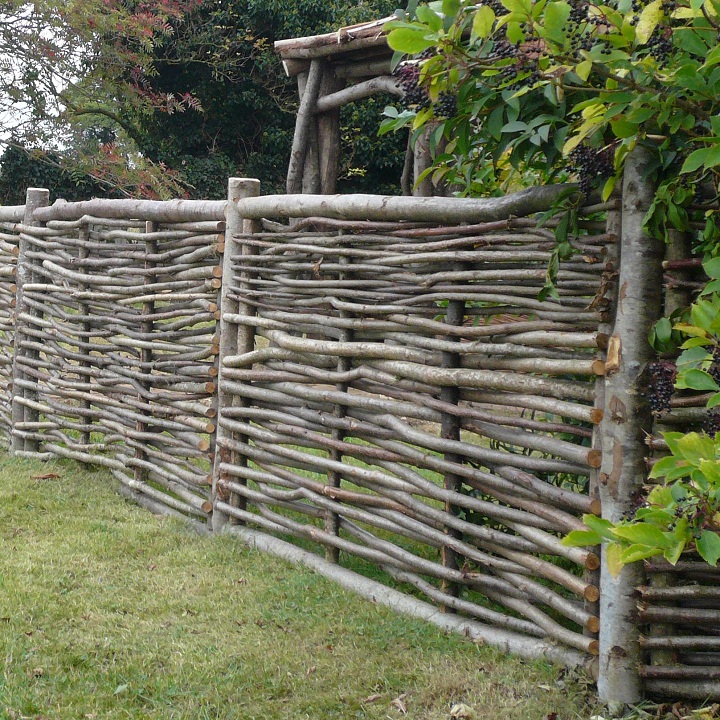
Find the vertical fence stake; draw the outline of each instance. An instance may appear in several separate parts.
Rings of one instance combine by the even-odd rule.
[[[622,199],[622,222],[618,287],[617,312],[608,355],[618,360],[611,364],[606,380],[604,417],[602,423],[603,447],[599,488],[603,517],[615,522],[632,509],[635,493],[642,489],[646,476],[644,432],[652,429],[652,418],[642,396],[647,365],[654,357],[648,338],[649,329],[661,315],[663,240],[647,235],[643,227],[643,220],[653,200],[654,190],[647,178],[648,151],[639,147],[629,155],[625,164]],[[641,662],[635,588],[642,583],[643,568],[640,563],[629,564],[614,578],[608,570],[607,554],[603,552],[601,582],[600,658],[598,688],[600,699],[614,707],[639,701],[643,690],[639,670]]]
[[[152,387],[152,375],[153,349],[144,346],[140,351],[140,356],[143,374],[149,378],[141,383],[143,390],[150,394]],[[155,301],[143,301],[142,310],[141,331],[144,337],[151,336],[155,328],[155,324],[152,318],[147,318],[155,313]],[[144,242],[145,246],[145,270],[153,269],[157,263],[148,257],[157,253],[157,243],[155,239],[146,237]],[[148,471],[143,467],[137,465],[134,469],[134,479],[139,482],[148,482]],[[143,447],[139,444],[135,451],[135,458],[141,461],[148,461],[148,456]],[[154,222],[146,222],[145,229],[145,234],[152,234],[158,230],[158,224]],[[143,421],[137,421],[136,430],[141,433],[147,432],[148,424]],[[144,275],[144,285],[151,285],[157,280],[155,275]],[[146,398],[139,394],[138,399],[142,402],[146,402]]]
[[[19,252],[17,261],[14,353],[12,367],[13,385],[12,389],[11,440],[11,449],[16,452],[21,451],[36,451],[38,441],[25,439],[15,428],[18,423],[37,420],[38,412],[21,404],[17,400],[27,392],[19,387],[17,381],[26,379],[21,366],[20,357],[24,351],[21,343],[27,335],[23,332],[24,320],[20,316],[27,311],[25,299],[25,285],[33,281],[31,262],[27,255],[31,244],[27,236],[21,234],[19,240]],[[38,208],[47,206],[49,201],[49,189],[28,188],[26,192],[26,200],[23,226],[41,225],[33,220],[33,213]]]
[[[460,421],[459,416],[443,412],[441,422],[441,438],[456,441],[460,440]],[[465,317],[466,305],[465,300],[451,300],[448,305],[445,318],[446,324],[454,326],[462,326]],[[443,566],[457,571],[460,564],[460,557],[457,552],[445,545],[441,549]],[[455,386],[441,388],[440,398],[443,402],[455,405],[459,403],[459,388]],[[462,488],[462,478],[456,474],[446,473],[444,477],[444,489],[459,493]],[[442,366],[448,368],[457,368],[461,366],[461,358],[458,353],[442,351]],[[444,580],[442,585],[443,591],[454,597],[458,597],[460,592],[460,586],[456,583],[449,582]],[[463,456],[457,453],[445,453],[443,459],[447,462],[459,463],[463,462]],[[457,515],[461,509],[446,501],[445,506],[445,512],[451,515]],[[447,527],[444,532],[449,536],[458,539],[462,539],[462,533],[457,530]],[[443,607],[443,612],[454,612],[448,607]],[[461,263],[455,270],[465,269]]]
[[[234,396],[223,391],[223,361],[225,357],[248,352],[254,347],[255,329],[249,325],[239,325],[226,319],[226,314],[242,313],[248,315],[254,312],[253,306],[241,297],[236,299],[236,294],[246,287],[248,271],[237,272],[233,261],[237,256],[255,254],[257,249],[241,242],[240,235],[257,231],[259,221],[243,220],[236,205],[239,200],[260,195],[260,180],[245,178],[230,178],[228,184],[228,200],[226,210],[226,235],[223,258],[222,289],[219,308],[220,314],[219,326],[220,342],[218,357],[218,378],[217,385],[218,409],[216,433],[216,447],[212,477],[212,491],[213,505],[218,500],[227,501],[230,505],[239,506],[243,500],[234,495],[227,497],[227,492],[221,485],[221,481],[226,479],[220,469],[221,463],[228,461],[242,464],[247,461],[243,458],[237,458],[222,445],[224,437],[232,437],[233,433],[225,430],[222,421],[223,409],[232,405]],[[214,507],[211,525],[214,531],[220,531],[230,520],[229,516]],[[239,436],[238,440],[248,443],[248,437]]]
[[[86,301],[79,304],[79,313],[85,318],[82,322],[82,334],[79,339],[81,343],[87,344],[91,343],[90,333],[92,329],[92,325],[89,319],[90,307]],[[78,256],[79,260],[87,259],[89,255],[88,243],[90,234],[90,224],[85,224],[80,228],[79,237]],[[91,440],[91,430],[82,430],[80,437],[80,443],[83,447],[83,451],[88,451]],[[79,381],[90,385],[90,375],[86,372],[78,374]],[[88,412],[82,415],[82,425],[89,426],[92,422],[91,414]],[[82,410],[91,411],[91,403],[89,399],[85,399],[81,401]],[[85,371],[91,367],[91,361],[87,359],[82,359],[79,364]],[[86,265],[80,264],[80,270],[86,273]],[[83,350],[83,356],[89,357],[89,350]],[[83,289],[87,291],[90,287],[87,283]]]
[[[621,233],[622,214],[619,204],[616,209],[608,211],[606,222],[606,233],[611,237],[606,247],[607,251],[601,286],[600,302],[607,303],[606,311],[608,319],[598,325],[598,335],[604,337],[596,354],[596,358],[607,364],[607,343],[613,329],[613,322],[617,309],[617,276],[619,265],[619,248]],[[591,512],[601,515],[600,488],[599,476],[602,468],[593,468],[590,472],[588,486],[588,494],[593,502]],[[595,407],[605,415],[606,378],[600,375],[595,382]],[[593,425],[591,445],[602,453],[603,442],[602,423]],[[594,569],[586,569],[584,575],[586,582],[596,587],[600,586],[601,571],[599,567]],[[600,614],[600,603],[598,599],[592,601],[585,598],[584,602],[585,610],[597,619]],[[597,639],[599,627],[585,628],[585,634]],[[600,558],[602,553],[601,547],[597,546],[591,549]]]
[[[324,520],[325,531],[338,537],[340,529],[340,516],[336,513],[327,510]],[[342,474],[334,470],[327,470],[327,484],[332,487],[340,488],[342,483]],[[329,562],[338,563],[340,558],[340,552],[338,548],[327,544],[325,550],[325,557]],[[348,373],[352,367],[352,358],[338,356],[337,373]],[[344,329],[340,331],[339,342],[352,342],[354,338],[354,331],[350,329]],[[345,437],[344,431],[339,428],[333,428],[330,433],[333,440],[343,441]],[[343,419],[346,415],[347,407],[338,403],[334,409],[334,416]],[[329,459],[342,463],[343,454],[338,450],[332,448],[329,452]],[[349,382],[336,383],[336,391],[348,393]],[[341,270],[338,274],[338,280],[345,281],[351,277],[350,273]],[[342,254],[338,257],[340,265],[351,265],[349,258]],[[351,317],[350,313],[343,310],[338,314],[343,318]]]

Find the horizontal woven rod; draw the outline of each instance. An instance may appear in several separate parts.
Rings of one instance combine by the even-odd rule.
[[[412,585],[422,592],[426,597],[447,608],[452,608],[472,617],[488,623],[491,625],[534,637],[545,637],[545,632],[534,623],[498,612],[472,602],[455,597],[444,592],[418,575],[408,571],[403,571],[388,565],[381,566],[381,568],[398,582],[405,583]]]
[[[696,679],[706,681],[720,681],[720,667],[712,666],[685,666],[685,667],[674,665],[646,665],[639,668],[641,677],[652,679],[669,679],[673,680]]]
[[[534,188],[503,197],[484,199],[391,197],[374,195],[337,195],[331,196],[309,195],[283,195],[248,198],[237,202],[237,210],[243,218],[281,217],[302,217],[317,216],[350,220],[368,220],[446,223],[481,222],[506,219],[512,216],[523,216],[548,210],[559,195],[573,187],[569,185],[554,185]]]
[[[379,471],[367,470],[361,471],[331,460],[315,461],[314,457],[301,452],[279,447],[256,440],[258,446],[246,446],[243,451],[239,445],[232,445],[235,450],[254,460],[258,459],[288,465],[291,459],[300,466],[315,472],[336,471],[348,481],[383,494],[404,504],[413,506],[420,512],[419,508],[401,493],[418,493],[414,485],[424,491],[426,496],[433,499],[455,499],[459,494],[440,489],[434,490],[426,485],[418,476],[414,484],[407,484]],[[527,513],[473,498],[465,498],[461,503],[458,499],[458,505],[481,512],[502,522],[509,518],[536,524],[543,524],[543,520]],[[471,529],[467,531],[471,535],[484,535]],[[222,440],[226,444],[230,444],[230,440]],[[487,539],[491,534],[485,533]]]
[[[396,610],[428,621],[447,631],[457,632],[474,639],[486,642],[507,652],[512,652],[527,657],[540,658],[558,661],[575,667],[589,667],[586,654],[557,646],[551,642],[530,638],[439,611],[431,605],[340,567],[284,541],[247,527],[227,526],[225,531],[239,538],[249,546],[305,566],[349,589],[373,601],[390,607]],[[219,509],[224,509],[224,505],[219,505]]]
[[[567,507],[582,512],[599,512],[595,501],[589,498],[549,484],[528,473],[509,467],[501,467],[496,471],[503,476],[507,476],[511,482],[490,473],[481,471],[473,467],[448,463],[438,456],[422,452],[405,444],[384,440],[379,444],[403,455],[413,462],[441,473],[451,472],[460,474],[466,481],[491,493],[501,491],[511,497],[519,493],[517,484],[529,493],[528,497],[538,496],[562,507]],[[289,397],[281,393],[269,391],[245,385],[236,385],[237,390],[242,390],[241,395],[251,398],[269,400],[285,410],[293,403],[303,404],[301,400]],[[349,423],[362,423],[358,425],[351,424],[349,429],[355,432],[362,429],[365,436],[376,437],[394,437],[394,431],[384,431],[374,423],[377,413],[369,413],[367,422],[357,418],[348,418]],[[395,409],[405,416],[414,407],[408,403],[406,407],[398,404]],[[325,413],[318,413],[318,417],[327,417],[327,421],[323,420],[322,424],[330,424],[334,421]],[[294,413],[312,413],[316,411],[304,408],[300,410],[293,408]],[[365,407],[367,398],[359,397],[360,407]],[[421,409],[417,408],[418,417],[423,417]],[[338,400],[348,395],[342,392]],[[233,410],[227,417],[235,415]]]
[[[282,437],[262,430],[254,426],[225,419],[221,415],[220,425],[228,430],[255,438],[256,445],[264,448],[268,442],[276,455],[289,460],[296,460],[315,468],[319,472],[334,471],[349,479],[356,478],[372,484],[377,483],[391,490],[417,492],[421,490],[430,498],[447,502],[452,502],[458,506],[470,509],[501,521],[512,521],[534,525],[548,526],[548,523],[540,518],[533,518],[532,514],[443,489],[417,475],[414,478],[414,489],[383,472],[346,465],[341,462],[309,454],[287,447],[276,445],[278,441],[284,441]],[[233,449],[251,457],[254,451],[252,447],[239,445]]]
[[[193,492],[169,473],[157,467],[152,463],[144,460],[120,453],[116,454],[117,459],[125,463],[127,468],[136,467],[144,468],[148,471],[150,479],[164,487],[174,495],[193,507],[198,511],[205,514],[209,514],[212,510],[212,504],[209,500],[209,488],[205,487],[204,495],[200,496]]]
[[[121,199],[116,200],[94,199],[89,201],[76,202],[56,201],[52,206],[36,209],[33,215],[34,221],[44,223],[58,220],[71,221],[78,220],[89,214],[101,222],[107,219],[141,218],[145,221],[170,222],[224,221],[226,201],[177,200],[161,201]]]
[[[500,576],[506,579],[514,585],[527,593],[534,601],[548,606],[582,627],[589,632],[596,632],[599,628],[599,618],[585,610],[583,606],[576,601],[570,600],[555,592],[549,588],[526,577],[500,572]]]
[[[142,494],[127,487],[119,482],[115,489],[117,493],[127,500],[146,509],[155,515],[173,517],[180,520],[198,534],[209,534],[209,529],[207,524],[198,521],[172,508],[161,502],[156,501]]]
[[[308,491],[302,491],[302,497],[313,503],[313,507],[318,507],[336,514],[341,518],[349,518],[386,532],[391,532],[434,547],[446,546],[486,567],[493,561],[491,556],[472,545],[450,537],[443,532],[417,522],[413,522],[396,511],[382,510],[377,508],[373,510],[347,506],[333,500]],[[261,492],[251,489],[244,485],[230,481],[223,484],[229,490],[259,505],[269,505],[278,504],[279,498],[268,495],[267,489]],[[306,512],[304,507],[302,511],[296,506],[297,512]],[[287,492],[288,498],[293,497],[293,493]],[[489,584],[490,578],[484,578]]]
[[[306,499],[313,500],[313,493],[362,507],[384,509],[394,511],[392,517],[388,519],[403,523],[403,517],[396,514],[405,512],[412,521],[406,528],[413,530],[423,541],[434,546],[442,545],[446,540],[435,535],[431,537],[424,534],[424,530],[417,526],[418,522],[429,522],[435,530],[450,527],[462,531],[469,537],[475,538],[479,541],[490,540],[520,551],[532,552],[537,550],[536,546],[520,538],[495,529],[467,522],[457,517],[449,517],[447,513],[427,505],[408,494],[373,488],[368,484],[361,485],[378,494],[359,493],[335,488],[329,485],[310,480],[294,472],[264,462],[265,458],[262,454],[254,453],[254,461],[267,470],[259,471],[223,463],[222,467],[230,476],[280,485],[299,490]],[[344,512],[337,511],[341,516]],[[481,541],[478,546],[482,547]]]
[[[677,586],[661,587],[642,586],[637,589],[645,601],[662,600],[680,600],[690,598],[705,598],[720,599],[720,586],[682,585]]]
[[[519,468],[541,470],[549,472],[567,472],[571,474],[583,475],[588,473],[588,467],[567,462],[535,456],[496,450],[471,443],[446,439],[435,436],[418,428],[414,428],[396,417],[388,415],[384,415],[377,418],[377,422],[395,431],[400,439],[423,448],[428,448],[437,452],[452,452],[469,459],[475,459],[480,463],[494,466],[513,465]]]
[[[565,644],[585,651],[596,656],[598,652],[598,641],[579,634],[562,626],[543,612],[540,608],[536,607],[529,603],[492,590],[482,590],[488,597],[524,616],[542,628],[548,636]],[[377,538],[366,532],[361,532],[362,539],[369,547],[384,550],[390,557],[400,559],[407,554],[392,545]],[[327,537],[327,533],[311,530],[309,535],[318,537]],[[453,576],[457,572],[447,568],[443,568],[445,575]],[[415,557],[414,562],[419,566],[427,565]],[[406,558],[406,562],[413,562],[413,558]]]
[[[137,492],[181,513],[196,517],[207,517],[206,513],[179,499],[161,491],[146,483],[134,479],[130,477],[123,472],[114,468],[110,468],[110,473],[126,487],[131,490]]]
[[[720,637],[716,637],[704,635],[674,635],[670,636],[649,637],[642,635],[639,641],[641,646],[647,650],[703,650],[703,649],[720,651]]]
[[[661,623],[685,625],[691,624],[706,626],[720,627],[720,610],[714,609],[669,607],[649,606],[642,604],[639,608],[638,616],[641,623]]]
[[[461,400],[484,403],[500,407],[524,408],[541,412],[547,415],[576,419],[596,426],[602,419],[603,411],[594,407],[555,398],[512,392],[495,393],[482,390],[473,390],[461,388],[460,395]]]
[[[523,428],[536,431],[535,436],[542,433],[570,434],[590,438],[593,432],[587,428],[572,424],[538,420],[525,417],[519,413],[503,413],[501,408],[497,408],[493,411],[488,411],[466,403],[456,405],[425,395],[418,394],[395,387],[387,384],[383,385],[366,382],[355,382],[354,387],[365,392],[383,395],[401,400],[411,401],[433,410],[463,418],[482,421],[486,424],[490,424],[500,430],[500,426]]]
[[[700,679],[686,680],[652,679],[647,678],[643,684],[645,692],[656,697],[665,697],[674,701],[678,698],[688,698],[702,701],[715,700],[720,700],[720,681],[716,680],[704,681]]]
[[[25,210],[25,205],[18,205],[14,206],[0,206],[0,222],[11,223],[20,223],[23,221]]]

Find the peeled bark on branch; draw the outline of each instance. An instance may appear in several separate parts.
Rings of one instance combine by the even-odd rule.
[[[319,196],[290,194],[246,199],[238,203],[238,211],[245,218],[280,217],[306,217],[318,215],[328,218],[351,220],[369,220],[447,223],[482,222],[506,219],[511,216],[524,216],[548,210],[560,194],[574,186],[565,184],[536,187],[498,198],[477,199],[455,198],[417,198],[364,195],[360,194],[352,195]]]
[[[322,113],[365,98],[378,93],[383,93],[402,96],[403,92],[399,87],[395,78],[388,76],[380,76],[351,86],[319,98],[317,102],[315,112]]]
[[[141,218],[148,221],[168,222],[224,220],[226,201],[179,200],[161,201],[121,199],[95,199],[81,202],[68,202],[58,199],[52,206],[36,209],[33,214],[33,219],[38,222],[47,222],[59,220],[78,220],[86,215],[98,215],[104,218],[124,219],[129,218]]]

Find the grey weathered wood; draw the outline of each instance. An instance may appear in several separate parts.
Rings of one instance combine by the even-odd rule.
[[[12,423],[27,422],[37,422],[38,418],[37,412],[18,403],[16,398],[22,394],[17,381],[24,380],[25,376],[18,362],[19,354],[23,352],[22,347],[22,341],[25,337],[24,321],[20,321],[19,317],[26,311],[25,289],[27,284],[33,281],[32,263],[28,257],[30,246],[29,238],[21,234],[19,242],[19,251],[17,260],[15,320],[15,349],[12,368],[13,381],[12,396]],[[46,206],[49,200],[49,190],[38,188],[28,188],[26,194],[26,203],[23,209],[22,223],[28,227],[41,223],[33,218],[35,211]],[[11,440],[11,447],[14,451],[37,452],[37,441],[27,440],[13,432]]]
[[[370,79],[320,97],[317,102],[315,112],[322,113],[371,96],[380,93],[402,96],[404,92],[399,87],[396,79],[391,76],[383,76]]]
[[[311,63],[306,82],[298,110],[287,175],[287,194],[302,192],[303,188],[303,174],[307,153],[312,140],[311,136],[314,128],[314,117],[323,71],[323,61],[315,59]]]
[[[70,203],[63,200],[57,200],[52,206],[38,208],[33,214],[34,221],[41,223],[60,220],[67,221],[77,220],[86,215],[98,215],[104,218],[124,219],[137,218],[144,221],[167,222],[219,221],[224,218],[225,201],[179,200],[158,201],[122,199],[113,200],[101,199],[93,199],[88,201]]]
[[[234,404],[233,396],[225,390],[227,386],[223,381],[223,359],[241,352],[249,352],[254,344],[254,333],[252,327],[244,326],[239,330],[237,325],[227,321],[226,316],[239,312],[248,313],[253,310],[231,296],[231,290],[238,284],[242,284],[243,278],[239,277],[234,265],[234,261],[238,255],[255,253],[255,249],[251,247],[244,248],[238,241],[237,237],[256,228],[252,221],[244,219],[238,208],[239,204],[243,199],[258,196],[260,191],[259,180],[243,178],[230,178],[228,185],[228,194],[226,224],[226,237],[223,258],[223,283],[219,310],[220,314],[219,326],[220,344],[218,355],[218,408],[220,413]],[[212,519],[213,530],[220,530],[230,519],[228,515],[217,509],[218,502],[228,500],[233,504],[233,498],[225,496],[219,485],[222,475],[219,464],[235,459],[222,446],[225,430],[219,421],[216,433],[217,446],[212,476],[212,494],[215,507]]]
[[[626,160],[623,185],[622,224],[617,310],[610,346],[617,356],[617,368],[606,377],[605,412],[601,429],[603,437],[602,460],[599,488],[603,517],[615,522],[634,507],[634,495],[641,490],[647,475],[645,433],[652,429],[652,419],[642,395],[644,389],[643,374],[654,355],[648,340],[649,329],[662,313],[662,262],[664,254],[663,240],[648,235],[643,226],[644,218],[653,198],[653,188],[649,182],[645,167],[649,160],[648,152],[639,147]],[[616,578],[608,571],[606,555],[604,551],[601,581],[600,675],[597,689],[603,701],[616,704],[633,703],[641,699],[643,690],[638,668],[641,663],[638,625],[635,619],[636,605],[635,587],[642,584],[642,564],[626,565]]]
[[[243,200],[239,206],[239,212],[246,218],[281,217],[310,217],[317,216],[350,220],[371,220],[446,223],[481,222],[506,219],[510,216],[520,217],[548,210],[559,195],[574,186],[560,184],[529,189],[498,198],[469,199],[463,198],[395,197],[359,194],[351,195],[318,196],[297,194],[265,196]]]

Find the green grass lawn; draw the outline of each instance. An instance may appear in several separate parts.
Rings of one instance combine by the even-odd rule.
[[[587,718],[594,710],[583,686],[559,679],[558,668],[505,656],[363,600],[313,574],[249,550],[230,537],[200,538],[172,519],[160,519],[123,501],[113,491],[114,482],[103,472],[89,472],[72,463],[45,464],[0,457],[0,718],[46,720],[106,718],[261,719],[387,718],[450,719],[452,706],[463,702],[468,708],[459,717],[524,720]],[[37,478],[52,472],[60,477]]]

